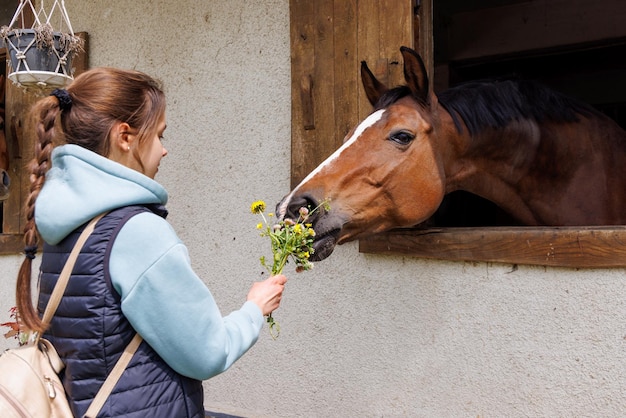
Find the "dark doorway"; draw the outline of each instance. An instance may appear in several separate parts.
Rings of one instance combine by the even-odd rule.
[[[447,47],[446,16],[468,9],[499,6],[519,2],[515,0],[482,0],[477,3],[470,3],[452,0],[445,0],[434,4],[434,21],[435,90],[450,87],[470,80],[511,77],[536,80],[558,91],[577,98],[592,105],[616,121],[622,128],[626,129],[626,38],[604,40],[537,50],[516,51],[490,56],[455,61],[446,56]],[[428,226],[456,227],[497,226],[515,226],[519,224],[491,202],[466,192],[453,192],[447,196],[436,214],[427,222]]]

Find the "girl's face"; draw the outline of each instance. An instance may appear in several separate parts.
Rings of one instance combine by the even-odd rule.
[[[166,128],[165,115],[164,113],[158,121],[155,133],[149,137],[145,138],[140,144],[137,130],[129,127],[128,123],[118,123],[112,131],[110,140],[113,144],[110,152],[107,157],[147,176],[154,179],[158,170],[159,165],[162,158],[168,154],[162,143],[163,134]]]
[[[143,174],[153,179],[156,175],[161,159],[167,155],[167,151],[162,142],[164,132],[166,128],[165,115],[159,120],[156,133],[151,137],[146,139],[146,141],[139,147],[139,156],[144,166]],[[140,166],[138,171],[141,171]]]

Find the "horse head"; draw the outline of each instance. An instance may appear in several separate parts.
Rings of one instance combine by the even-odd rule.
[[[300,207],[316,208],[324,200],[329,200],[330,210],[318,209],[311,218],[316,235],[312,260],[321,260],[329,256],[336,245],[397,227],[413,226],[429,218],[439,206],[445,194],[445,178],[440,147],[434,140],[438,125],[437,99],[429,88],[428,78],[423,61],[415,51],[402,46],[406,85],[390,89],[377,80],[364,61],[361,66],[361,78],[368,99],[375,110],[346,135],[343,145],[317,167],[277,205],[276,213],[279,218],[296,218]]]

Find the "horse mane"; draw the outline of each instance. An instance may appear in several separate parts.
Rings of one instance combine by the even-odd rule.
[[[546,121],[559,122],[573,122],[578,121],[578,115],[590,116],[601,114],[598,110],[583,102],[563,94],[534,81],[517,79],[505,79],[501,80],[483,80],[468,82],[448,89],[438,94],[439,103],[451,115],[458,131],[462,132],[461,118],[472,136],[487,128],[503,128],[513,120],[524,119],[532,119],[539,123]]]
[[[408,86],[399,86],[388,90],[380,96],[374,107],[374,111],[376,111],[387,107],[396,102],[402,98],[408,96],[412,96],[422,106],[426,107],[428,104],[421,98],[414,96]]]

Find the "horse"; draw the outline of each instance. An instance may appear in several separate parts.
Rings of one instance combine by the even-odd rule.
[[[535,226],[620,225],[626,223],[626,133],[617,123],[589,105],[550,89],[533,81],[513,78],[475,81],[449,88],[436,95],[431,91],[424,63],[418,53],[407,47],[401,47],[406,85],[389,88],[377,80],[363,60],[361,64],[361,79],[367,98],[374,108],[373,112],[346,135],[343,145],[312,171],[276,205],[276,214],[279,219],[296,218],[300,207],[316,207],[325,200],[329,201],[330,211],[320,207],[309,219],[316,233],[311,260],[318,261],[328,257],[337,245],[391,229],[413,227],[426,221],[436,212],[445,196],[455,191],[465,191],[494,203],[522,225]]]
[[[0,201],[3,201],[7,199],[9,195],[10,178],[7,170],[9,169],[9,156],[4,126],[5,122],[4,91],[5,93],[5,77],[0,75],[0,105],[1,103],[0,112]]]

